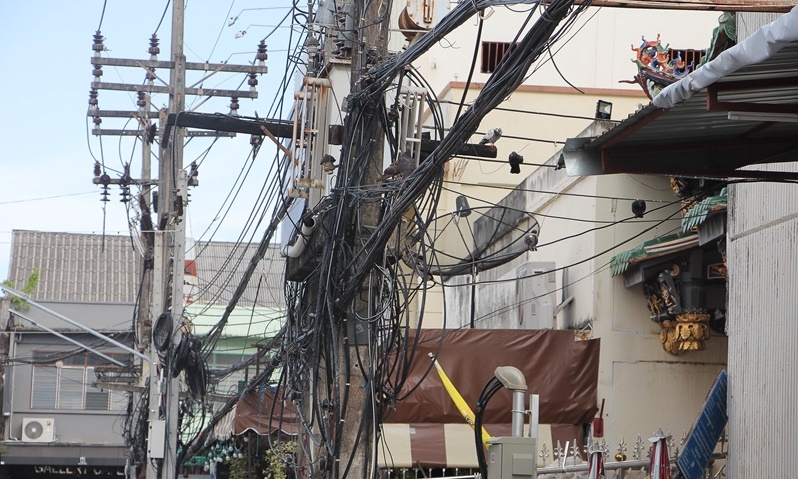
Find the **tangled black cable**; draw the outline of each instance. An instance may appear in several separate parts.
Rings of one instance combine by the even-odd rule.
[[[475,410],[474,433],[475,442],[478,464],[482,479],[488,479],[487,468],[487,463],[485,457],[485,452],[483,443],[482,430],[484,413],[491,398],[502,388],[502,384],[494,377],[492,377],[484,386],[479,396]]]

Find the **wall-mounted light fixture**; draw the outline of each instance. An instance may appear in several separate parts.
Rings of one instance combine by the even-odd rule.
[[[612,103],[602,100],[598,100],[596,107],[595,118],[602,120],[609,120],[611,117],[612,107]]]

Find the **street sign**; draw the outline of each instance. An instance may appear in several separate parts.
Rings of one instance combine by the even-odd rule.
[[[678,460],[678,467],[682,475],[687,479],[697,479],[701,478],[723,430],[728,420],[727,409],[727,374],[724,369],[718,376],[707,398],[695,424],[690,433],[683,450]]]

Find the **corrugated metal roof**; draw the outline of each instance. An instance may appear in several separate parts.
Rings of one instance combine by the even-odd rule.
[[[584,143],[580,150],[601,154],[590,161],[599,163],[603,173],[636,172],[663,174],[698,174],[705,170],[705,175],[730,176],[728,172],[744,165],[762,162],[794,161],[794,149],[798,144],[798,122],[769,122],[762,120],[729,120],[727,111],[708,111],[708,94],[706,88],[667,110],[648,105],[617,125],[606,133]],[[711,88],[717,88],[718,101],[732,111],[734,102],[798,106],[798,42],[791,42],[764,62],[744,67],[720,79]],[[742,88],[734,90],[725,89],[730,83],[741,81],[765,82],[761,84],[739,84]],[[767,81],[780,80],[767,86]]]
[[[247,244],[231,242],[197,242],[194,247],[194,251],[199,287],[197,302],[203,304],[228,304],[234,292],[257,249],[257,244]],[[263,258],[258,264],[256,270],[238,303],[241,307],[254,305],[280,308],[284,308],[284,283],[285,259],[280,255],[278,245],[270,245]]]
[[[21,288],[37,267],[40,272],[38,288],[30,295],[35,301],[65,301],[115,303],[134,303],[136,296],[142,257],[134,250],[130,237],[105,235],[62,233],[14,230],[12,234],[12,250],[9,279]]]
[[[134,303],[138,292],[142,258],[134,248],[130,237],[103,235],[14,230],[12,236],[12,250],[9,279],[21,288],[36,268],[40,270],[39,286],[31,295],[34,300],[112,303]],[[256,244],[242,244],[231,242],[197,242],[194,251],[200,289],[196,299],[197,304],[227,304],[257,248]],[[285,260],[281,256],[277,245],[270,245],[238,304],[244,306],[256,305],[282,309],[284,305],[283,281]]]
[[[668,138],[678,138],[685,141],[692,138],[705,140],[735,138],[743,135],[764,122],[760,121],[729,120],[727,111],[707,111],[707,93],[705,89],[666,112],[650,104],[637,112],[608,132],[585,146],[589,148],[597,148],[610,142],[622,133],[645,119],[647,123],[635,131],[633,136],[624,139],[624,144],[643,144],[658,143]],[[716,83],[720,84],[740,81],[757,80],[771,80],[777,78],[798,78],[798,43],[791,43],[765,62],[743,68]],[[783,86],[768,88],[749,88],[737,91],[722,91],[718,100],[732,102],[745,102],[779,104],[798,104],[798,82],[790,86]],[[796,132],[797,124],[784,122],[776,124],[757,134],[757,138],[775,137]],[[655,119],[647,119],[651,115],[656,115]]]

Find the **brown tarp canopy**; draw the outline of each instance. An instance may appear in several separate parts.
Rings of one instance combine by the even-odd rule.
[[[498,366],[515,366],[525,375],[529,393],[540,395],[540,424],[579,424],[590,423],[597,410],[597,385],[600,340],[575,340],[573,330],[516,330],[472,329],[446,330],[420,330],[417,351],[401,395],[419,385],[406,399],[399,401],[385,419],[386,423],[462,423],[463,419],[442,384],[428,357],[428,352],[436,355],[441,366],[473,410],[482,389]],[[484,418],[484,424],[511,424],[511,393],[506,390],[497,393],[489,403]]]
[[[278,431],[291,435],[297,435],[299,430],[298,420],[295,405],[290,401],[282,401],[282,392],[279,390],[275,392],[270,389],[259,391],[254,391],[247,394],[240,399],[237,405],[233,427],[233,433],[237,435],[251,430],[261,435],[267,435]],[[278,401],[274,403],[277,396]]]
[[[407,398],[398,402],[385,419],[386,427],[399,427],[403,438],[385,461],[384,467],[475,467],[475,458],[451,458],[452,450],[472,449],[471,433],[464,437],[462,431],[454,435],[446,432],[447,425],[466,423],[446,391],[428,356],[430,352],[435,354],[450,379],[473,410],[480,392],[498,366],[515,366],[525,375],[529,392],[540,395],[540,424],[550,424],[553,443],[582,439],[582,425],[591,421],[596,412],[599,352],[600,340],[575,340],[573,331],[545,330],[465,330],[423,330],[418,333],[418,347],[401,395],[419,385]],[[233,428],[235,435],[251,430],[263,435],[279,431],[295,436],[299,430],[295,406],[289,401],[282,401],[281,391],[266,390],[245,395],[237,405]],[[503,389],[492,398],[486,411],[484,425],[492,436],[510,436],[511,410],[511,393]],[[278,400],[272,412],[275,395]],[[402,461],[397,460],[399,456],[407,457]]]

